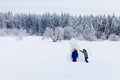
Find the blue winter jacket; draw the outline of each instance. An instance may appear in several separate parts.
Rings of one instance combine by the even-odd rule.
[[[78,54],[77,50],[74,50],[72,53],[71,57],[75,59],[76,58],[78,58]]]

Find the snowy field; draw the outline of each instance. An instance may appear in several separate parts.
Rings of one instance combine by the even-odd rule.
[[[41,38],[37,37],[26,37],[22,39],[24,40],[19,40],[15,38],[11,37],[2,37],[4,38],[0,38],[0,80],[120,80],[120,42],[113,42],[107,41],[93,42],[81,41],[73,40],[69,41],[55,42],[55,43],[49,40],[41,40]],[[81,49],[86,48],[88,51],[89,59],[88,59],[90,63],[86,63],[85,64],[83,55],[79,52],[79,57],[78,62],[74,63],[70,61],[72,60],[70,58],[72,48],[76,47],[77,49]]]

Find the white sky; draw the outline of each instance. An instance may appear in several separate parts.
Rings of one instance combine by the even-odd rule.
[[[86,15],[95,14],[93,15],[104,14],[111,14],[111,16],[114,12],[115,15],[120,15],[120,0],[0,0],[0,12],[5,12],[10,10],[11,11],[15,13],[29,13],[27,12],[36,13],[43,13],[47,12],[54,13],[54,12],[58,14],[63,13],[61,12],[69,13],[73,15],[79,14]]]

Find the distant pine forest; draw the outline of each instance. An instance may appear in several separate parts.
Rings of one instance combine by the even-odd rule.
[[[53,40],[54,42],[64,40],[71,40],[72,38],[80,40],[92,41],[96,41],[100,40],[101,41],[105,40],[118,41],[120,40],[120,17],[116,16],[113,13],[112,17],[111,15],[99,15],[95,16],[91,15],[87,15],[81,16],[82,15],[73,16],[67,13],[68,14],[64,13],[59,14],[59,15],[55,13],[51,14],[48,12],[49,13],[39,14],[32,14],[30,13],[26,14],[24,13],[14,14],[10,11],[6,12],[7,13],[0,12],[0,36],[27,36],[25,35],[34,36],[42,36],[43,38],[44,39],[49,38]]]

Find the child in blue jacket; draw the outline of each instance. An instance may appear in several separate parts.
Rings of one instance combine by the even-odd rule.
[[[71,56],[73,62],[77,62],[78,54],[77,50],[78,49],[74,48]]]

